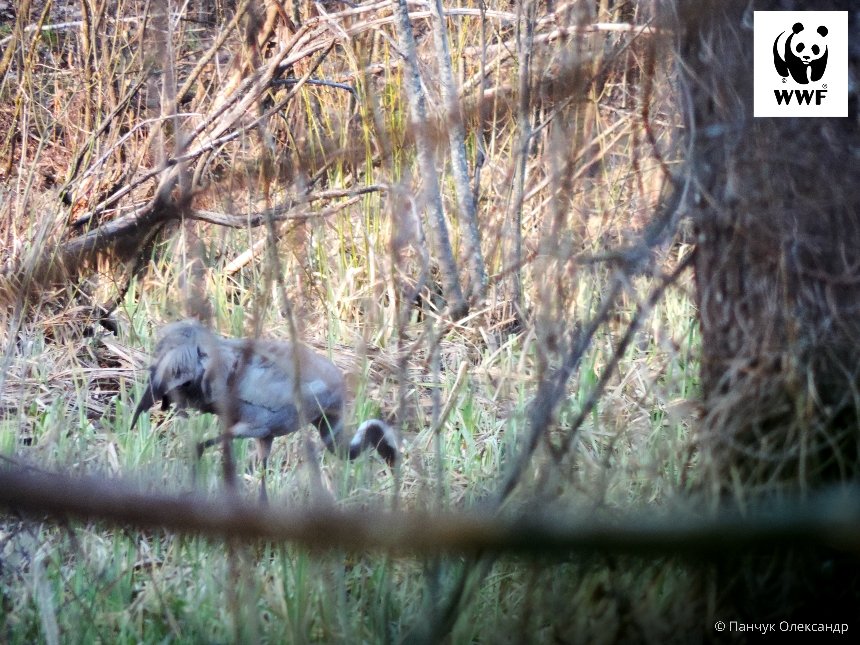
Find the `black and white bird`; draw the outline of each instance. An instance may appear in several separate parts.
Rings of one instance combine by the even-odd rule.
[[[265,471],[274,438],[297,431],[306,423],[316,426],[327,449],[336,454],[353,459],[370,447],[374,447],[389,466],[393,467],[399,457],[399,442],[393,428],[376,418],[361,423],[348,445],[342,436],[346,389],[343,374],[330,360],[306,347],[283,341],[259,339],[231,339],[218,336],[196,320],[186,320],[168,324],[162,329],[150,370],[149,383],[133,415],[132,429],[142,413],[159,401],[166,410],[171,404],[180,409],[190,408],[223,416],[227,423],[226,434],[201,442],[198,446],[198,457],[206,448],[225,440],[254,437],[263,469],[260,498],[266,499]]]

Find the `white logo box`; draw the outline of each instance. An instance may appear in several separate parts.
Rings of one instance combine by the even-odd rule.
[[[754,88],[754,117],[848,117],[848,15],[847,11],[754,11],[754,62],[753,66]]]

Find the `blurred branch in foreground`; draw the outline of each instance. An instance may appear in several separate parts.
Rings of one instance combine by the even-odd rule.
[[[563,520],[538,513],[514,518],[494,517],[479,511],[441,514],[384,512],[371,510],[335,510],[330,507],[289,510],[259,506],[235,496],[207,497],[197,494],[171,495],[146,492],[125,482],[91,477],[72,477],[12,468],[0,470],[0,506],[15,512],[93,520],[223,538],[287,541],[318,549],[379,550],[401,553],[472,553],[490,551],[532,555],[559,554],[574,551],[624,552],[640,555],[714,555],[754,549],[787,546],[823,547],[860,554],[860,492],[855,488],[834,489],[801,503],[781,503],[743,518],[736,513],[723,513],[709,518],[686,513],[660,517],[629,514],[611,521],[584,518]]]

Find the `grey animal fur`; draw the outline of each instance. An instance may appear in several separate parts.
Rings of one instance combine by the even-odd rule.
[[[198,443],[198,457],[208,447],[226,439],[255,438],[263,466],[262,495],[265,499],[265,469],[274,438],[297,431],[302,425],[295,399],[297,392],[301,399],[301,414],[307,422],[316,426],[327,449],[352,460],[369,447],[374,447],[392,468],[399,457],[398,439],[392,428],[380,420],[372,419],[361,424],[347,447],[342,441],[345,388],[343,375],[331,361],[307,348],[284,341],[230,339],[217,336],[195,319],[167,324],[161,332],[151,367],[148,386],[134,413],[131,425],[132,429],[141,414],[159,401],[166,410],[171,404],[180,409],[190,408],[227,417],[228,434]],[[295,387],[297,366],[301,387]]]

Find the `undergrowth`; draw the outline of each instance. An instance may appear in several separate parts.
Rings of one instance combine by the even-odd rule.
[[[434,272],[412,300],[404,298],[421,280],[423,238],[412,142],[390,22],[373,31],[342,15],[339,25],[354,29],[313,75],[352,84],[355,91],[308,85],[268,126],[278,150],[268,170],[253,130],[225,145],[205,170],[209,187],[195,196],[191,209],[229,214],[256,213],[293,199],[312,176],[317,191],[380,184],[385,190],[304,205],[300,216],[278,223],[274,263],[265,226],[228,228],[190,218],[169,226],[141,252],[146,271],[129,271],[132,260],[107,255],[82,278],[54,288],[4,273],[2,410],[0,460],[39,469],[130,479],[161,493],[222,489],[220,455],[214,449],[195,465],[195,444],[219,430],[214,416],[153,410],[128,430],[159,326],[187,315],[205,316],[222,335],[288,338],[291,314],[302,340],[328,356],[347,373],[353,397],[350,428],[371,415],[391,419],[404,439],[404,457],[396,476],[373,456],[346,463],[325,452],[311,430],[276,439],[267,474],[271,505],[298,506],[321,500],[343,508],[470,509],[493,499],[525,441],[529,405],[540,382],[554,373],[615,280],[622,280],[620,303],[595,333],[566,387],[560,408],[503,512],[536,507],[585,520],[635,508],[665,509],[682,498],[696,463],[690,432],[698,392],[697,335],[689,275],[683,274],[650,309],[641,305],[690,248],[681,236],[648,251],[656,258],[644,276],[623,276],[611,254],[639,239],[662,195],[663,164],[673,163],[671,80],[661,68],[648,96],[637,83],[648,56],[640,35],[595,31],[537,44],[528,117],[543,128],[529,143],[522,213],[524,318],[511,309],[511,195],[517,157],[517,58],[500,53],[515,31],[507,3],[489,3],[485,37],[491,45],[483,110],[476,107],[475,79],[481,74],[479,4],[465,3],[471,14],[449,17],[451,44],[464,88],[468,160],[484,159],[478,182],[478,216],[491,289],[464,321],[446,320]],[[563,562],[499,559],[482,575],[469,559],[310,551],[286,544],[242,544],[90,524],[59,524],[5,515],[0,528],[0,633],[5,642],[94,642],[397,642],[427,638],[446,610],[456,612],[451,642],[615,642],[627,639],[663,640],[704,628],[700,614],[682,604],[689,592],[686,567],[675,562],[572,555]],[[105,198],[108,184],[130,182],[171,145],[142,95],[120,112],[122,123],[100,138],[92,134],[151,60],[137,47],[135,22],[114,19],[141,15],[142,3],[119,1],[98,8],[103,48],[87,50],[78,30],[16,31],[30,41],[0,87],[0,116],[7,127],[2,207],[6,266],[22,272],[49,246],[88,230],[75,220]],[[218,25],[166,2],[176,18],[173,43],[180,81],[215,39]],[[570,25],[644,23],[637,4],[598,2],[593,9],[559,8],[554,19]],[[226,59],[212,64],[180,112],[206,111],[207,102],[231,77]],[[574,427],[630,324],[639,328],[585,422]],[[249,444],[235,442],[241,492],[253,504],[260,476]],[[101,217],[120,217],[152,197],[154,185],[144,183]],[[93,305],[115,298],[133,274],[112,315],[119,333],[106,332],[93,318]],[[464,262],[452,187],[444,185],[455,253]],[[642,102],[651,105],[653,148],[642,125]],[[431,43],[421,43],[424,73],[432,75]],[[235,32],[224,47],[225,56],[241,47]],[[433,111],[440,109],[433,84],[425,81]],[[284,88],[269,93],[263,108],[282,99]],[[46,14],[50,23],[62,17],[59,4]],[[33,2],[28,25],[47,3]],[[226,17],[235,3],[213,3]],[[437,433],[433,424],[447,408],[449,413]],[[85,173],[69,171],[80,156]],[[149,100],[161,87],[150,79]],[[568,441],[561,456],[549,448]]]

